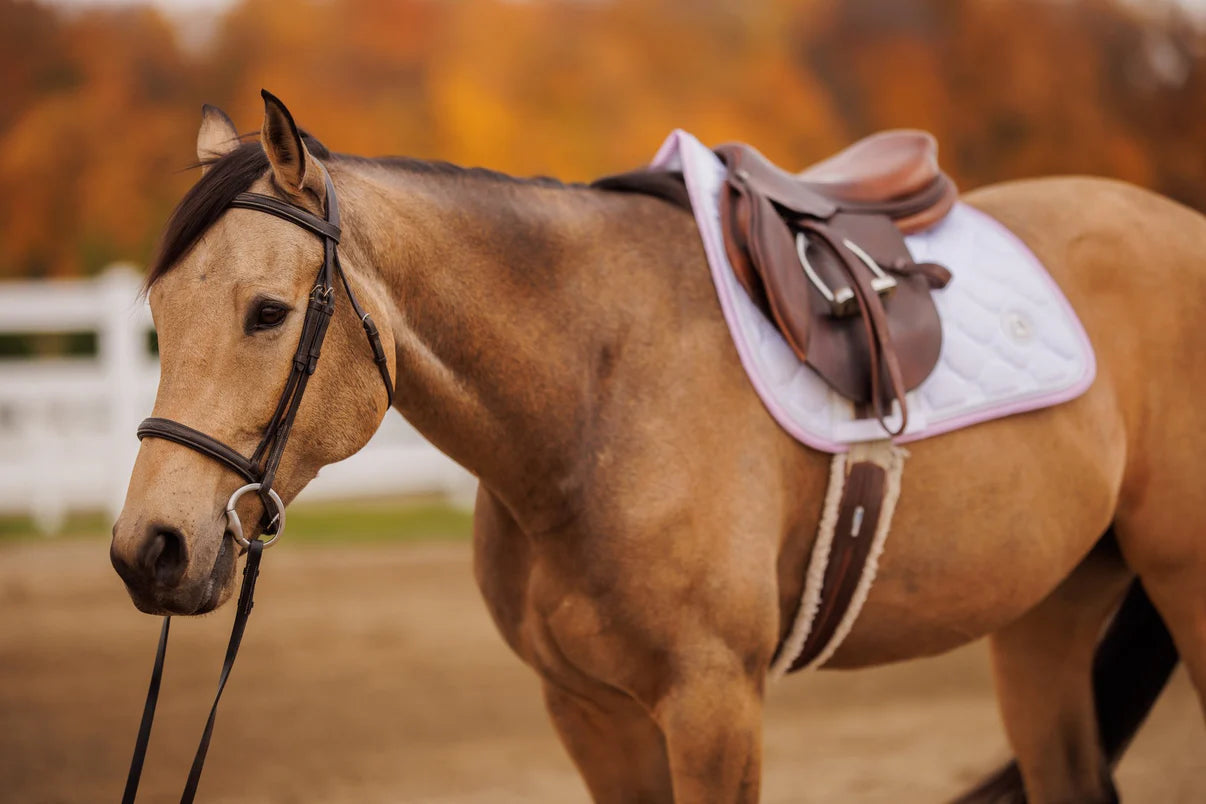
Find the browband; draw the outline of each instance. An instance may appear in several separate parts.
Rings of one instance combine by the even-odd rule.
[[[322,237],[332,240],[337,244],[340,240],[341,230],[339,225],[320,218],[299,207],[264,194],[248,192],[244,192],[237,195],[229,206],[233,208],[242,208],[264,212],[285,219]]]

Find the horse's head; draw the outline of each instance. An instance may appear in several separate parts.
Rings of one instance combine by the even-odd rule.
[[[204,174],[173,213],[149,282],[149,299],[160,345],[161,377],[153,414],[204,433],[251,458],[289,383],[307,309],[325,255],[323,238],[276,215],[229,205],[244,190],[269,195],[324,219],[328,194],[320,159],[328,155],[316,142],[308,146],[283,104],[265,92],[265,116],[259,142],[241,143],[227,115],[206,106],[197,142]],[[122,512],[113,530],[111,559],[138,608],[149,613],[203,613],[216,607],[231,594],[237,548],[227,530],[226,501],[247,479],[197,450],[161,437],[143,439]],[[272,486],[288,503],[324,465],[351,455],[367,442],[387,409],[387,397],[363,331],[342,284],[336,278],[333,315],[316,370],[309,378]],[[342,266],[362,305],[380,325],[384,344],[393,343],[384,286],[345,248]],[[249,538],[264,512],[256,494],[245,494],[237,508]]]

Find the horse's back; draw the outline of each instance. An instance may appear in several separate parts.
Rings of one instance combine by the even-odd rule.
[[[1062,176],[1006,182],[987,186],[963,195],[963,200],[994,217],[1030,246],[1071,299],[1082,291],[1080,284],[1095,285],[1101,290],[1123,288],[1160,290],[1158,283],[1172,278],[1206,283],[1206,266],[1199,256],[1206,247],[1206,218],[1199,212],[1158,193],[1118,180],[1084,176]],[[1122,269],[1117,277],[1100,271],[1112,265]]]

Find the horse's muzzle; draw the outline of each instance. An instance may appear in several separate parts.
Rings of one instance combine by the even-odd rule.
[[[216,608],[226,597],[233,579],[235,551],[227,534],[223,534],[221,547],[210,571],[204,578],[192,583],[184,583],[189,561],[186,539],[176,529],[152,523],[140,545],[132,551],[119,549],[116,538],[111,544],[110,557],[112,565],[122,579],[135,606],[144,613],[159,615],[186,615],[203,614]]]

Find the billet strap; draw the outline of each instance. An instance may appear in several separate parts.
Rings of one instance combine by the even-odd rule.
[[[253,599],[264,543],[258,539],[253,539],[248,548],[236,613],[227,647],[216,694],[181,797],[182,804],[192,804],[196,794],[216,719],[217,708],[236,659],[253,605]],[[134,804],[147,749],[162,679],[171,617],[164,617],[154,665],[141,722],[122,800],[123,804]]]

